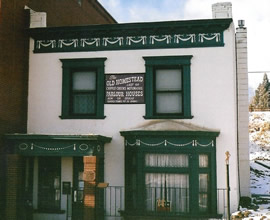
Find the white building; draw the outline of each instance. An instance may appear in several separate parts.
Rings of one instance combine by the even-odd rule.
[[[143,219],[143,215],[154,215],[181,216],[207,218],[219,218],[226,213],[226,199],[225,195],[226,177],[225,152],[230,151],[230,179],[231,211],[235,211],[238,207],[240,196],[249,196],[248,119],[246,29],[240,26],[236,34],[232,18],[219,18],[217,19],[102,25],[75,27],[35,28],[30,30],[30,42],[28,116],[28,133],[7,135],[8,141],[25,160],[26,176],[25,187],[34,209],[33,220],[50,219],[86,219],[94,216],[98,219],[105,215],[121,215],[128,219]]]

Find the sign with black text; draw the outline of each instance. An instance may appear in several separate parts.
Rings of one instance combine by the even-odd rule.
[[[105,103],[108,104],[143,104],[144,102],[144,74],[137,73],[139,74],[106,74],[105,97]]]

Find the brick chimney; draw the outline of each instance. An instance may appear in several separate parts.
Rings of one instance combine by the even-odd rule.
[[[25,6],[24,10],[30,10],[30,28],[34,28],[45,27],[47,26],[47,13],[45,12],[37,12],[33,10],[27,6]]]
[[[221,18],[232,18],[232,3],[230,2],[221,2],[219,3],[213,4],[212,7],[212,18],[216,19]]]

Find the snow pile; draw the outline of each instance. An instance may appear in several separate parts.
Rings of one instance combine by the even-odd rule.
[[[259,209],[255,211],[253,210],[241,209],[241,210],[233,214],[231,217],[232,220],[235,219],[252,220],[264,220],[262,219],[269,220],[270,218],[270,209]]]
[[[251,194],[266,194],[270,195],[270,136],[270,112],[252,112],[249,119],[250,153],[250,166],[251,174],[250,172],[251,186]]]
[[[249,144],[250,150],[250,174],[251,194],[255,194],[260,196],[253,197],[252,200],[254,207],[249,209],[244,208],[240,208],[239,211],[232,214],[231,219],[258,220],[266,219],[270,220],[270,112],[251,112],[249,118],[249,136],[250,140]],[[261,196],[263,195],[269,195],[267,196]]]
[[[270,161],[270,112],[252,112],[251,114],[250,112],[249,122],[250,152],[250,160],[265,160]]]

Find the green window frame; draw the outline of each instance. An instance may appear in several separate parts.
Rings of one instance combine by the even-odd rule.
[[[145,94],[146,106],[146,115],[143,117],[146,119],[190,119],[194,117],[191,114],[191,85],[190,68],[192,55],[188,56],[165,56],[143,57],[145,61],[146,71],[146,76],[145,80],[146,84]],[[161,89],[157,86],[158,82],[158,71],[167,71],[165,70],[171,71],[178,71],[181,73],[178,79],[180,81],[178,87],[166,88],[168,89],[161,88]],[[177,101],[179,110],[177,111],[167,111],[159,110],[159,97],[163,96],[163,100],[168,100],[168,94],[176,101],[169,101],[175,104]]]
[[[107,58],[87,58],[83,59],[60,59],[62,63],[63,74],[62,89],[62,113],[60,117],[62,119],[104,119],[104,91],[105,87],[104,85],[105,69],[104,71],[105,62]],[[80,86],[75,86],[76,82],[74,80],[80,77],[83,77],[87,80],[91,82],[87,85],[84,79],[84,84],[81,89]],[[80,105],[80,101],[83,104],[87,103],[86,110],[80,110],[79,108],[75,108],[78,102]]]
[[[192,216],[200,216],[215,217],[219,216],[217,208],[218,200],[218,194],[221,189],[217,189],[216,172],[216,138],[220,132],[210,132],[194,131],[190,132],[180,131],[141,131],[124,131],[120,134],[125,137],[125,212],[129,215],[133,216],[142,215],[163,215],[165,211],[169,215],[174,215],[187,217]],[[164,205],[158,207],[159,202]]]
[[[167,174],[167,179],[174,175],[180,175],[185,176],[189,179],[186,186],[182,188],[178,186],[171,186],[169,182],[167,182],[168,189],[167,190],[168,201],[171,201],[171,206],[173,207],[170,212],[177,212],[183,215],[200,215],[198,214],[207,215],[215,215],[217,211],[216,209],[217,205],[216,200],[216,186],[215,149],[199,149],[197,150],[185,149],[181,151],[173,149],[175,153],[165,150],[158,149],[160,150],[158,151],[151,148],[149,150],[145,150],[134,152],[126,152],[127,159],[126,160],[126,179],[127,193],[126,198],[128,211],[136,211],[141,210],[144,212],[155,212],[157,211],[153,204],[155,203],[153,199],[164,199],[166,195],[160,198],[156,196],[160,190],[166,188],[166,182],[157,187],[147,187],[146,182],[147,175],[152,174],[163,176],[163,181],[165,174],[165,181]],[[145,163],[146,154],[175,155],[182,155],[188,157],[188,166],[176,167],[165,166],[161,167],[155,166],[147,166]],[[179,198],[184,204],[183,208],[178,209],[173,197],[173,192],[180,191],[184,198]],[[207,167],[200,168],[199,163],[199,157],[202,155],[207,155],[209,163]],[[147,202],[149,199],[152,200],[152,209],[149,210]],[[149,190],[152,195],[156,194],[155,197],[149,198]],[[137,161],[132,163],[131,161]],[[179,204],[182,203],[178,201]]]

